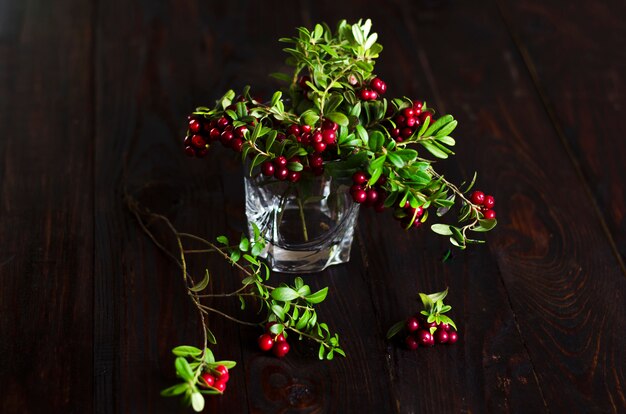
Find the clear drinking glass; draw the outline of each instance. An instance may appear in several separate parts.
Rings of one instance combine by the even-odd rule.
[[[320,271],[331,265],[348,262],[359,208],[358,204],[354,203],[349,193],[350,180],[304,174],[299,182],[295,183],[280,181],[256,173],[251,177],[248,169],[244,175],[246,199],[246,211],[250,236],[253,237],[252,223],[256,224],[267,243],[263,254],[272,270],[289,273],[300,273]]]

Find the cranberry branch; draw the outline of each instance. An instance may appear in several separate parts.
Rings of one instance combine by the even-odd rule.
[[[165,216],[151,212],[141,207],[135,199],[127,197],[128,207],[135,216],[140,226],[153,242],[180,267],[187,292],[197,310],[202,326],[204,338],[202,349],[187,345],[174,348],[176,374],[183,382],[163,390],[162,396],[181,396],[183,401],[197,411],[202,411],[205,402],[203,394],[220,394],[224,392],[229,376],[228,370],[237,364],[233,361],[216,361],[208,345],[218,343],[207,323],[206,315],[215,314],[237,323],[249,326],[266,326],[266,333],[259,338],[259,346],[263,351],[271,350],[277,357],[284,357],[289,351],[290,347],[287,339],[290,331],[300,339],[306,338],[319,343],[319,358],[331,360],[335,354],[346,356],[339,344],[339,334],[332,334],[326,324],[318,321],[315,305],[324,301],[328,292],[327,287],[315,292],[299,277],[294,279],[293,285],[283,284],[277,287],[268,284],[271,274],[268,266],[257,258],[266,246],[257,227],[252,240],[242,235],[238,244],[231,244],[226,236],[217,237],[217,244],[198,236],[178,231]],[[242,286],[231,292],[211,292],[210,287],[211,277],[207,269],[201,281],[196,282],[188,270],[186,254],[199,252],[216,253],[240,271],[243,275]],[[266,312],[264,319],[252,322],[242,320],[214,307],[204,304],[201,300],[215,297],[238,297],[243,310],[250,299]],[[173,238],[177,252],[173,253],[158,239],[151,228],[161,223]],[[195,249],[186,247],[188,241],[205,245],[207,249]]]
[[[312,30],[298,27],[296,36],[279,40],[290,45],[283,50],[288,54],[287,64],[293,67],[293,73],[276,73],[272,75],[288,84],[285,90],[275,92],[268,103],[252,97],[247,87],[239,95],[229,90],[212,108],[200,107],[190,115],[185,150],[188,155],[204,157],[213,143],[217,142],[240,153],[252,176],[270,183],[288,181],[298,188],[304,178],[325,175],[339,180],[352,178],[350,193],[354,202],[378,211],[391,210],[404,229],[421,227],[428,220],[431,209],[439,219],[455,206],[459,213],[455,224],[434,223],[430,228],[435,232],[448,237],[453,245],[463,249],[469,244],[483,242],[470,236],[469,232],[486,232],[495,227],[495,199],[480,192],[468,193],[474,181],[463,190],[448,181],[434,169],[434,159],[445,159],[454,154],[451,148],[457,143],[451,135],[459,123],[450,115],[435,117],[435,110],[422,101],[406,98],[384,98],[388,86],[374,71],[375,62],[382,50],[369,19],[350,24],[342,20],[334,31],[325,24],[316,24]],[[305,219],[301,217],[304,239],[308,240]],[[283,94],[289,94],[289,101],[283,101]]]

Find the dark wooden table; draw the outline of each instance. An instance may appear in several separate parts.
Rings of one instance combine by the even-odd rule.
[[[259,331],[218,318],[209,320],[220,341],[214,350],[220,357],[237,360],[226,395],[209,400],[207,412],[301,413],[626,412],[626,190],[626,30],[624,1],[576,2],[542,0],[338,2],[4,0],[0,2],[0,413],[192,412],[158,393],[175,381],[171,348],[181,343],[200,344],[201,330],[176,268],[142,232],[124,204],[124,191],[136,193],[153,209],[168,215],[179,229],[207,237],[239,233],[244,227],[242,172],[236,159],[214,150],[206,161],[188,160],[181,151],[184,117],[195,105],[210,103],[228,88],[256,84],[258,93],[269,94],[277,86],[266,74],[284,68],[278,37],[290,35],[296,26],[370,16],[385,48],[377,67],[393,94],[421,97],[459,119],[457,157],[440,165],[449,176],[460,181],[478,170],[481,186],[497,196],[499,224],[484,247],[456,253],[452,262],[440,262],[447,244],[428,231],[402,233],[389,215],[361,212],[351,263],[306,278],[314,286],[330,286],[331,292],[319,313],[340,335],[348,358],[319,363],[302,345],[281,360],[258,353],[254,342]],[[448,286],[461,337],[458,345],[408,352],[385,341],[386,328],[417,309],[416,292],[440,290]],[[219,289],[238,285],[241,276],[216,258],[209,262]],[[238,304],[225,301],[218,305],[237,314]]]

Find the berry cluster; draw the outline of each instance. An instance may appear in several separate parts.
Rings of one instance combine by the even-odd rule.
[[[188,132],[184,140],[185,152],[188,156],[201,158],[207,155],[210,144],[219,140],[224,147],[230,148],[237,152],[241,152],[243,147],[245,137],[250,127],[254,127],[254,122],[250,125],[241,125],[234,127],[232,119],[226,114],[216,119],[208,120],[202,116],[188,115]],[[235,110],[237,105],[233,104],[226,108],[228,110]],[[244,98],[240,96],[237,101],[243,102]]]
[[[258,337],[257,342],[259,347],[262,351],[266,352],[271,350],[273,354],[277,357],[281,358],[288,354],[290,346],[282,332],[275,335],[269,330],[276,323],[269,323],[266,327],[266,332]]]
[[[421,227],[422,223],[421,218],[423,217],[425,210],[421,207],[412,208],[408,200],[403,207],[396,207],[394,210],[394,218],[400,221],[402,228],[407,229],[412,227],[417,228]]]
[[[431,347],[436,344],[452,344],[456,343],[458,339],[458,335],[456,331],[452,329],[448,323],[440,323],[432,322],[428,323],[426,318],[421,315],[408,317],[405,325],[405,329],[407,334],[404,341],[407,348],[411,350],[416,350],[419,346],[426,347]],[[433,328],[435,329],[433,334]]]
[[[294,183],[299,181],[301,177],[301,173],[297,171],[293,171],[289,169],[289,166],[300,162],[300,158],[296,156],[288,160],[282,155],[275,158],[271,161],[267,161],[262,164],[261,168],[262,174],[269,177],[274,176],[278,180],[283,181],[287,180]]]
[[[443,300],[446,297],[448,290],[431,294],[419,293],[424,309],[418,313],[408,318],[393,325],[387,333],[387,337],[390,338],[400,333],[403,334],[404,344],[409,350],[414,350],[420,347],[431,347],[437,344],[453,344],[457,342],[458,338],[454,321],[444,314],[452,308],[448,305],[444,305]]]
[[[386,192],[382,187],[386,181],[385,177],[381,176],[374,185],[370,186],[367,184],[370,178],[364,171],[358,171],[354,173],[352,178],[353,184],[350,189],[351,194],[354,202],[370,207],[374,208],[376,212],[382,212],[384,209],[384,202],[387,196]]]
[[[480,206],[485,219],[495,219],[496,215],[495,210],[492,209],[495,205],[495,198],[490,195],[486,195],[481,191],[477,190],[472,193],[471,198],[472,203]]]
[[[221,393],[225,391],[227,383],[229,380],[229,372],[226,366],[220,365],[202,374],[201,377],[207,387],[215,390]]]
[[[359,95],[360,99],[364,101],[374,101],[378,99],[380,95],[383,95],[386,91],[387,87],[386,83],[378,77],[374,77],[370,82],[369,88],[365,87],[359,91]]]
[[[396,142],[400,142],[410,137],[423,125],[428,117],[432,123],[433,119],[433,112],[424,109],[424,103],[421,101],[413,101],[412,106],[405,108],[393,118],[394,124],[391,125],[390,131],[390,135]]]

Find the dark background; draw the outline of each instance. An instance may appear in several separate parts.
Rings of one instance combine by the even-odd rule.
[[[624,1],[377,1],[168,1],[0,0],[0,413],[186,412],[175,399],[160,398],[159,391],[175,381],[171,348],[181,343],[200,344],[202,331],[175,266],[142,233],[123,203],[125,190],[137,196],[145,205],[170,217],[179,229],[207,237],[237,233],[244,228],[242,173],[238,160],[218,148],[204,161],[186,159],[181,149],[185,115],[198,104],[210,104],[227,89],[250,84],[267,97],[277,85],[266,74],[285,68],[278,37],[291,35],[296,26],[371,16],[384,48],[376,70],[388,83],[388,94],[421,98],[459,120],[456,157],[439,165],[456,182],[479,172],[479,187],[496,196],[499,224],[485,246],[458,253],[449,264],[440,262],[447,243],[426,230],[403,233],[389,214],[361,213],[351,262],[306,278],[314,286],[330,286],[331,292],[319,314],[339,334],[349,358],[320,363],[302,343],[281,361],[256,351],[256,330],[213,317],[210,323],[219,340],[214,352],[221,358],[238,360],[225,395],[208,400],[206,412],[302,413],[611,412],[625,412],[626,244],[626,139],[626,30]],[[408,352],[385,341],[384,333],[392,323],[418,310],[417,294],[446,288],[461,338],[458,344]],[[216,291],[238,285],[240,276],[217,258],[210,261]],[[237,314],[237,302],[214,303]]]

